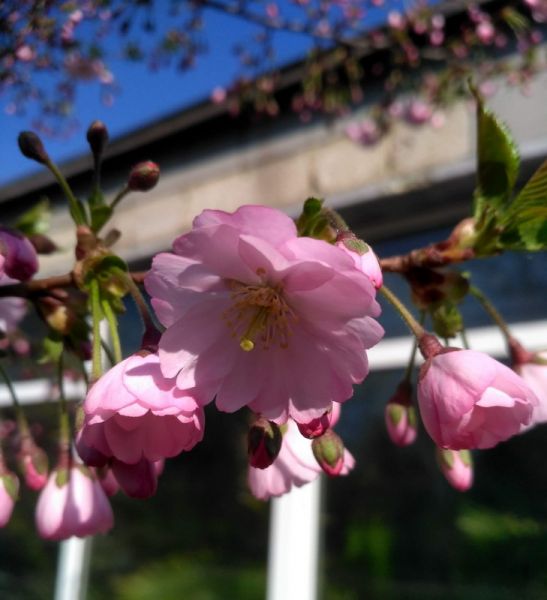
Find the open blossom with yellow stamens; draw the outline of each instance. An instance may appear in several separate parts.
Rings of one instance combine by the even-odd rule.
[[[384,331],[374,319],[380,312],[372,283],[343,250],[324,241],[298,236],[293,221],[282,212],[262,206],[243,206],[234,213],[206,210],[194,220],[193,230],[175,240],[172,253],[157,254],[145,282],[158,318],[166,328],[159,345],[160,366],[165,377],[176,378],[177,388],[194,390],[194,396],[204,403],[215,398],[219,410],[234,412],[245,405],[270,420],[283,423],[290,416],[302,424],[323,415],[333,402],[343,402],[353,395],[353,385],[362,381],[368,372],[366,349],[380,341]]]

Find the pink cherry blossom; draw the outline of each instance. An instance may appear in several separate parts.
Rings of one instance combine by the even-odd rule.
[[[418,398],[422,420],[427,431],[439,447],[454,449],[490,448],[518,433],[522,427],[530,423],[538,400],[525,381],[510,369],[487,355],[476,351],[451,349],[439,353],[427,359],[421,370],[418,386]]]
[[[91,471],[82,465],[73,464],[70,468],[57,468],[51,473],[46,485],[40,494],[36,508],[35,519],[38,532],[41,537],[51,540],[63,540],[73,536],[82,537],[106,532],[113,527],[113,513],[108,500],[99,482],[94,476]]]
[[[189,450],[202,439],[204,431],[204,414],[189,391],[182,391],[175,387],[175,381],[162,377],[157,354],[144,353],[131,356],[111,369],[93,385],[84,402],[85,421],[81,434],[83,444],[96,450],[106,457],[114,457],[127,464],[135,464],[144,459],[152,462],[179,454],[182,450]]]
[[[322,471],[312,452],[312,440],[302,437],[295,422],[291,418],[287,423],[280,452],[273,464],[265,469],[260,469],[249,467],[248,476],[248,483],[251,491],[255,497],[265,500],[273,496],[280,496],[290,491],[293,486],[299,487],[316,479]],[[344,450],[344,465],[339,475],[346,475],[353,469],[355,461],[349,450]]]
[[[132,464],[128,464],[116,459],[111,460],[112,473],[125,494],[133,498],[146,499],[156,494],[159,472],[157,464],[161,461],[153,462],[143,457],[137,462]]]
[[[534,409],[532,421],[533,425],[547,422],[547,350],[536,354],[532,354],[527,361],[513,365],[514,370],[521,376],[538,398],[539,403]]]
[[[352,396],[354,384],[362,381],[369,371],[365,349],[377,344],[384,331],[372,318],[380,313],[372,283],[344,251],[323,241],[297,236],[294,222],[281,212],[262,206],[243,206],[234,213],[207,210],[195,219],[193,230],[174,241],[174,253],[157,254],[145,282],[158,318],[167,328],[159,344],[160,367],[165,377],[176,378],[179,389],[195,388],[197,400],[209,402],[216,396],[217,408],[231,413],[246,405],[269,420],[284,423],[289,414],[301,423],[323,415],[333,401],[342,402]]]
[[[471,488],[473,481],[473,467],[471,453],[467,450],[453,451],[455,450],[437,448],[437,457],[439,465],[443,474],[451,486],[457,490],[463,492]]]

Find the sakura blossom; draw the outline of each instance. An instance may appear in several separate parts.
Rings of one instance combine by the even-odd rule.
[[[538,398],[539,402],[537,406],[534,410],[532,421],[534,425],[547,422],[547,351],[543,351],[535,354],[530,353],[528,360],[515,364],[513,369],[521,376]]]
[[[539,400],[523,379],[510,369],[487,355],[476,351],[447,349],[427,359],[421,369],[418,385],[418,398],[420,411],[425,428],[438,446],[454,450],[478,448],[490,448],[520,432],[522,427],[530,424]]]
[[[51,540],[63,540],[73,536],[82,537],[106,532],[113,527],[113,513],[109,502],[99,482],[87,467],[77,464],[73,464],[67,468],[58,468],[52,471],[46,485],[40,494],[36,508],[35,518],[37,530],[41,537]]]
[[[172,253],[157,254],[145,283],[158,319],[167,328],[159,343],[159,359],[164,378],[176,378],[176,386],[181,390],[193,389],[200,403],[211,402],[215,396],[218,410],[233,412],[245,406],[273,421],[283,424],[289,416],[302,423],[321,416],[335,402],[343,402],[353,395],[353,385],[362,381],[369,371],[366,351],[381,339],[384,330],[374,319],[380,312],[372,283],[346,252],[324,241],[297,236],[295,224],[288,216],[267,206],[242,206],[234,213],[207,209],[194,220],[193,229],[175,240]]]
[[[175,456],[184,450],[189,450],[202,439],[204,431],[204,414],[193,396],[187,391],[182,391],[175,386],[174,380],[167,379],[161,374],[158,355],[144,352],[129,357],[111,369],[92,386],[84,402],[85,421],[81,434],[81,441],[105,457],[113,457],[126,464],[133,465],[143,460],[154,462],[163,458]]]

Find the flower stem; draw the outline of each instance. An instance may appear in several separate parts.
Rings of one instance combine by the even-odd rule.
[[[8,389],[11,396],[13,405],[15,412],[20,435],[23,437],[30,435],[30,432],[28,422],[19,402],[12,382],[2,364],[0,362],[0,375],[4,381]]]
[[[57,373],[59,392],[59,424],[60,428],[59,439],[59,443],[61,448],[69,447],[71,437],[69,416],[68,414],[66,397],[64,391],[64,369],[63,350],[59,357],[57,368]]]
[[[66,197],[69,203],[71,215],[76,225],[83,225],[87,224],[87,220],[81,204],[74,195],[67,181],[58,168],[52,161],[48,159],[45,164],[54,176]]]
[[[121,189],[112,201],[109,207],[113,210],[124,197],[131,191],[129,187],[126,185],[125,187]]]
[[[96,381],[102,375],[101,352],[101,342],[100,325],[103,315],[101,308],[99,282],[95,279],[93,279],[90,284],[90,296],[93,338],[92,343],[92,381]]]
[[[159,342],[160,332],[153,319],[148,306],[138,286],[129,274],[125,274],[127,280],[129,291],[136,305],[143,322],[144,328],[142,343],[143,347],[150,345],[155,346]]]
[[[418,340],[415,336],[414,340],[409,361],[406,368],[403,380],[410,383],[411,377],[415,362],[416,355],[418,348]],[[419,323],[423,326],[425,319],[426,312],[422,310],[420,313],[420,319]]]
[[[108,324],[114,358],[114,363],[122,362],[122,353],[117,320],[116,316],[109,302],[105,297],[101,301],[101,307]]]
[[[505,321],[489,299],[485,296],[483,292],[475,286],[470,286],[469,292],[476,298],[493,321],[499,327],[509,346],[513,337],[506,322]]]
[[[397,311],[418,341],[424,336],[425,332],[423,326],[419,323],[396,295],[384,285],[379,288],[379,292],[386,298],[395,309]]]

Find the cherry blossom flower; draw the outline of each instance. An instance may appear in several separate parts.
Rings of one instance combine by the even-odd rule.
[[[278,456],[271,466],[265,469],[260,469],[249,467],[248,476],[248,483],[251,491],[255,497],[265,500],[273,496],[280,496],[290,491],[293,486],[299,487],[316,479],[322,471],[312,451],[312,440],[306,438],[301,435],[295,422],[291,418],[286,425],[286,431],[283,436],[282,446]],[[339,474],[346,475],[354,468],[355,460],[347,448],[344,452],[343,467]]]
[[[52,471],[46,485],[40,494],[36,508],[35,519],[38,532],[41,537],[51,540],[63,540],[73,536],[82,537],[106,532],[113,527],[113,513],[109,502],[99,482],[88,468],[82,465],[73,464],[68,468],[59,467]]]
[[[294,222],[281,212],[262,206],[243,206],[233,214],[209,209],[195,219],[193,230],[175,240],[172,252],[156,255],[145,283],[158,318],[167,328],[159,343],[160,364],[164,377],[175,378],[179,389],[196,389],[196,397],[210,401],[216,396],[216,405],[222,411],[233,412],[246,405],[269,420],[283,422],[290,416],[304,423],[321,416],[331,405],[331,401],[342,402],[352,396],[354,384],[361,382],[369,372],[365,350],[377,343],[384,332],[374,319],[380,312],[372,283],[344,251],[323,241],[297,236]]]
[[[530,424],[534,410],[539,401],[524,380],[509,368],[485,354],[470,350],[456,350],[448,349],[428,358],[421,369],[418,385],[418,398],[422,420],[427,431],[439,447],[454,449],[490,448],[520,432],[522,427]]]
[[[536,354],[529,353],[528,358],[522,362],[518,362],[513,365],[514,370],[521,376],[538,398],[539,402],[533,413],[532,423],[533,425],[547,422],[547,350]]]
[[[124,463],[132,465],[144,459],[152,462],[179,454],[182,450],[189,450],[202,439],[204,431],[204,413],[191,395],[176,388],[174,380],[168,380],[162,376],[157,355],[144,352],[129,357],[111,369],[93,385],[84,402],[85,422],[80,434],[83,444],[96,450],[105,457],[114,457]]]

